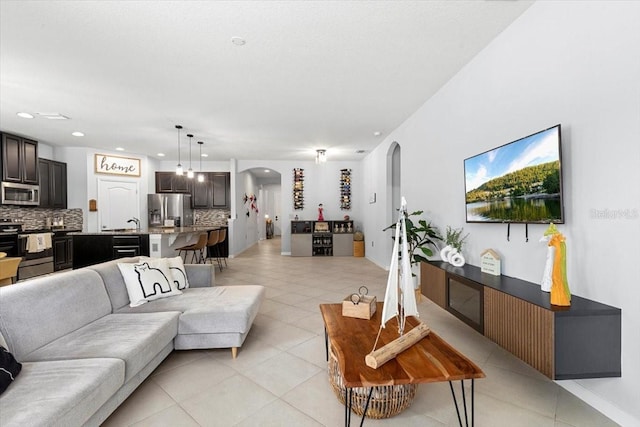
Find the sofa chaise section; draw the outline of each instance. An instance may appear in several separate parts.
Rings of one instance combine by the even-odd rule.
[[[257,285],[227,286],[215,286],[215,267],[210,265],[186,264],[185,267],[190,287],[182,290],[182,294],[149,302],[136,307],[130,307],[125,283],[117,264],[123,262],[139,262],[139,258],[134,257],[116,260],[89,267],[99,273],[103,279],[109,295],[114,313],[153,313],[171,311],[181,312],[178,324],[178,331],[174,341],[174,349],[179,350],[214,348],[231,348],[233,358],[237,357],[237,349],[241,347],[254,321],[264,297],[264,287]]]

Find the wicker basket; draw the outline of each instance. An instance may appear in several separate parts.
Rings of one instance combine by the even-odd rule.
[[[366,417],[374,419],[380,419],[392,417],[410,406],[415,396],[417,388],[417,384],[408,384],[404,385],[382,386],[375,387],[366,413]],[[341,403],[345,405],[345,389],[342,381],[342,377],[336,357],[330,349],[328,368],[329,381],[336,396]],[[370,388],[353,388],[352,393],[352,411],[358,415],[362,416]]]

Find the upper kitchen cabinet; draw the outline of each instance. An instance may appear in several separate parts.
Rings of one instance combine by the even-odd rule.
[[[155,175],[156,189],[156,193],[190,193],[188,179],[185,175],[181,176],[177,175],[173,172],[156,172]]]
[[[38,146],[38,142],[10,134],[2,134],[2,181],[30,184],[39,184]]]
[[[203,182],[198,182],[196,178],[191,182],[192,207],[196,209],[200,208],[203,209],[214,208],[218,209],[229,208],[230,173],[226,172],[208,172],[204,173],[205,179]]]
[[[230,208],[230,199],[229,195],[230,191],[230,172],[213,172],[208,174],[210,179],[211,179],[213,188],[212,208]]]
[[[56,208],[67,209],[67,165],[64,163],[46,159],[39,159],[40,191],[40,207],[49,208]]]
[[[172,172],[156,172],[156,193],[188,193],[192,195],[192,208],[201,209],[226,209],[230,207],[230,172],[204,172],[205,180],[199,183],[196,178],[190,179],[185,176],[178,176]]]

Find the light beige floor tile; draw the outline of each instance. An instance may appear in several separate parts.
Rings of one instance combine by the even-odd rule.
[[[264,314],[275,319],[280,320],[286,323],[296,324],[297,320],[308,316],[309,312],[303,309],[291,306],[287,306],[280,309],[274,310]]]
[[[219,382],[236,374],[235,370],[209,357],[204,357],[180,368],[167,371],[153,376],[152,380],[156,383],[177,402],[179,403],[212,387],[216,386]]]
[[[563,422],[576,427],[608,427],[619,425],[610,420],[598,411],[561,387],[558,394],[558,400],[556,414],[556,420]]]
[[[300,358],[287,353],[283,353],[275,357],[270,359],[244,372],[243,375],[265,388],[277,396],[281,396],[316,374],[321,371],[321,368]]]
[[[280,349],[285,350],[300,344],[317,335],[306,330],[274,319],[269,328],[264,328],[261,339]]]
[[[311,298],[310,296],[296,293],[289,291],[291,292],[286,292],[279,295],[273,298],[274,301],[280,302],[288,305],[295,306],[298,304]]]
[[[289,353],[301,358],[325,370],[327,369],[326,351],[324,334],[321,336],[317,336],[307,341],[288,350]]]
[[[132,427],[174,427],[178,426],[183,427],[199,427],[199,424],[178,405],[176,404],[162,411],[132,425]]]
[[[476,390],[475,413],[475,425],[479,426],[512,427],[554,427],[555,422],[553,418],[545,416],[537,412],[528,410],[518,406],[494,398]],[[458,426],[458,419],[455,417],[449,424],[450,427]],[[464,416],[461,412],[462,421],[464,426]]]
[[[515,406],[539,413],[548,417],[555,418],[556,405],[559,389],[557,385],[548,379],[535,379],[529,376],[494,367],[489,365],[483,368],[486,378],[476,381],[476,391],[503,401]]]
[[[232,359],[230,349],[216,349],[173,352],[139,388],[106,422],[104,426],[153,425],[177,425],[246,426],[340,426],[344,424],[344,409],[335,396],[327,377],[324,341],[324,327],[318,305],[322,303],[336,303],[366,284],[370,295],[383,299],[388,273],[365,258],[341,257],[298,257],[282,256],[279,238],[259,242],[238,256],[228,260],[228,268],[216,272],[216,284],[231,286],[259,284],[266,286],[266,298],[236,359]],[[476,425],[494,427],[565,427],[616,426],[613,422],[472,329],[425,297],[418,305],[421,319],[435,332],[485,370],[487,378],[476,381]],[[366,420],[365,426],[457,426],[458,422],[448,383],[419,385],[416,397],[411,406],[401,414],[386,420]],[[279,397],[243,374],[248,372],[257,381],[283,395]],[[286,379],[278,386],[274,378]],[[353,416],[352,425],[359,423],[358,417]],[[159,383],[172,393],[165,392]]]
[[[322,425],[311,418],[281,400],[277,400],[261,409],[257,412],[236,425],[236,427],[282,427],[286,426],[307,427],[322,427]]]
[[[294,407],[308,415],[325,426],[339,426],[344,425],[344,407],[338,400],[334,394],[329,384],[327,372],[325,371],[317,374],[289,392],[282,396],[282,399]]]
[[[277,357],[284,351],[271,345],[266,341],[250,335],[245,341],[244,345],[239,349],[237,358],[232,358],[230,352],[224,352],[228,357],[217,358],[219,361],[241,373],[275,357]]]
[[[183,409],[202,426],[218,426],[223,427],[232,426],[250,417],[267,405],[275,401],[277,397],[260,386],[241,375],[236,375],[219,383],[214,387],[182,403]]]
[[[145,419],[165,409],[175,405],[175,401],[154,382],[147,380],[141,384],[109,418],[103,424],[104,427],[129,426],[134,423]]]
[[[425,384],[419,385],[413,402],[410,408],[413,412],[420,413],[446,425],[456,416],[455,408],[448,381],[439,383]],[[459,385],[455,384],[457,389],[459,390]]]
[[[206,352],[198,350],[182,350],[178,351],[173,351],[154,371],[152,375],[156,375],[178,367],[183,366],[196,360],[201,358],[206,357]]]

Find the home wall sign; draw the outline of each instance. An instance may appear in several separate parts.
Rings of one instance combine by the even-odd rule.
[[[95,173],[114,175],[122,175],[136,177],[140,177],[141,175],[140,159],[101,154],[95,154]]]

